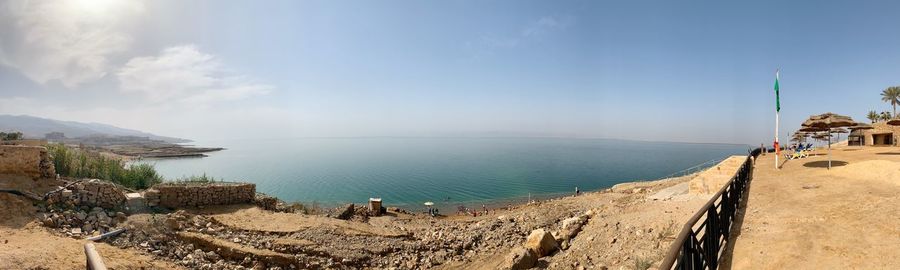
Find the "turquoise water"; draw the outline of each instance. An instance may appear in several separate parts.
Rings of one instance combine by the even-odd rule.
[[[154,164],[160,173],[168,179],[189,175],[205,174],[229,181],[245,181],[257,184],[257,190],[289,201],[316,202],[325,206],[351,202],[364,202],[370,197],[382,197],[388,206],[417,206],[426,201],[433,201],[446,208],[452,205],[494,202],[573,191],[577,187],[585,191],[601,189],[623,182],[657,179],[706,161],[736,154],[746,154],[749,146],[743,145],[644,142],[598,139],[502,138],[305,138],[301,139],[207,141],[196,145],[228,148],[204,158],[149,160],[142,161]]]

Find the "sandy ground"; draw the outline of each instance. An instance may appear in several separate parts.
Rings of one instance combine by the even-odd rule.
[[[745,215],[736,225],[741,229],[733,244],[731,268],[738,269],[900,269],[900,188],[900,148],[888,147],[844,147],[832,149],[833,168],[828,171],[826,151],[818,150],[809,158],[787,161],[780,170],[775,170],[773,155],[760,156],[750,188]],[[725,268],[730,267],[726,259]]]
[[[21,197],[0,192],[0,269],[84,269],[85,261],[83,246],[87,241],[58,236],[51,233],[34,219],[35,208],[30,201]],[[181,269],[176,265],[156,260],[148,254],[143,254],[137,251],[120,249],[103,243],[94,243],[109,269]],[[50,190],[55,186],[52,180],[45,179],[37,181],[25,177],[0,175],[0,188],[12,188],[26,190],[36,193],[41,194]]]
[[[4,202],[0,207],[0,212],[3,218],[0,222],[0,269],[85,269],[85,256],[83,250],[83,246],[87,241],[57,236],[51,233],[37,222],[31,220],[30,214],[34,212],[32,203],[7,194],[0,194],[0,201]],[[181,269],[179,266],[156,259],[148,254],[143,254],[134,250],[121,249],[102,243],[94,243],[109,269]]]

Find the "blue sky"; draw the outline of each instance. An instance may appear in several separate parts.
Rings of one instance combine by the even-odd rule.
[[[456,1],[145,1],[76,0],[59,3],[11,0],[0,5],[0,43],[0,113],[33,115],[69,120],[107,123],[167,135],[204,140],[226,137],[381,136],[550,136],[757,144],[771,142],[774,125],[773,71],[782,67],[782,140],[809,115],[831,111],[864,121],[867,110],[892,110],[879,99],[880,90],[900,83],[900,23],[895,22],[900,3],[885,1],[753,1],[733,3],[720,1]]]

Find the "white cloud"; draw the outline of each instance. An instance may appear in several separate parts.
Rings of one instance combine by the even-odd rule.
[[[540,35],[548,32],[552,30],[563,30],[574,24],[575,20],[573,16],[545,16],[523,29],[521,35],[524,37],[530,37]]]
[[[94,0],[40,1],[12,0],[0,4],[0,45],[0,64],[14,67],[31,79],[42,84],[58,79],[66,87],[73,88],[82,83],[92,81],[103,77],[112,69],[109,62],[111,56],[123,52],[130,46],[132,39],[125,29],[136,17],[143,13],[144,9],[142,2],[127,0]]]
[[[520,32],[506,35],[482,35],[477,40],[471,41],[465,43],[465,49],[469,51],[472,59],[479,59],[483,56],[494,54],[495,50],[514,48],[521,44],[525,44],[532,40],[537,39],[541,36],[554,31],[561,31],[566,29],[575,23],[575,17],[567,15],[565,16],[546,16],[527,24]]]
[[[246,76],[236,74],[225,67],[215,56],[201,52],[193,44],[166,48],[158,56],[138,57],[131,59],[116,74],[120,82],[121,90],[125,92],[141,93],[149,98],[153,102],[175,101],[200,105],[216,101],[244,99],[251,96],[265,94],[271,91],[272,87],[268,85],[258,83]]]

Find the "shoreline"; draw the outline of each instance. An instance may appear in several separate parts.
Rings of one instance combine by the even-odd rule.
[[[655,179],[640,180],[621,182],[608,187],[590,190],[582,191],[576,196],[574,190],[569,192],[555,192],[536,194],[532,194],[529,201],[529,196],[519,196],[503,198],[466,201],[454,201],[446,202],[432,201],[434,204],[433,208],[439,210],[440,216],[446,217],[463,216],[473,216],[470,214],[459,214],[456,207],[463,206],[470,210],[477,210],[478,216],[482,216],[482,205],[489,210],[489,214],[493,214],[497,211],[507,211],[542,203],[568,198],[578,197],[593,194],[617,192],[624,187],[639,187],[645,185],[653,185],[670,181],[676,181],[688,176],[694,176],[700,172],[695,172],[678,176],[672,176]],[[324,203],[312,201],[283,201],[287,203],[297,203],[307,206],[315,206],[320,213],[329,213],[335,210],[341,209],[348,204],[353,204],[357,207],[367,207],[369,201],[359,202],[340,202]],[[382,202],[384,208],[398,208],[414,215],[427,214],[427,209],[423,200],[422,204],[394,204]],[[279,197],[264,193],[266,196]]]

